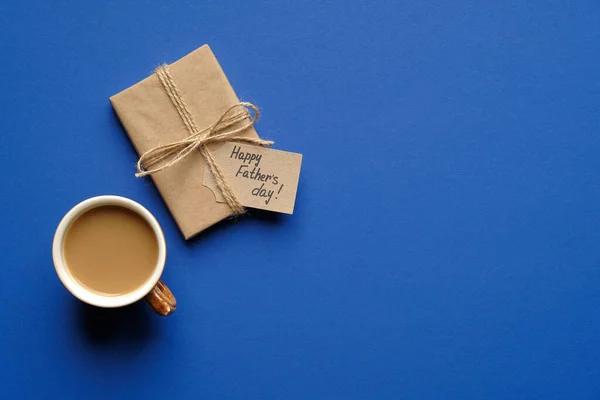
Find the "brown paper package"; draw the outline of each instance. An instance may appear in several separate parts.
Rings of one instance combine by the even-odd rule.
[[[111,103],[139,156],[154,147],[186,138],[187,132],[181,119],[156,75],[152,75],[110,98]],[[175,165],[152,176],[154,182],[176,222],[184,237],[188,239],[232,214],[227,204],[217,202],[211,190],[203,185],[204,170],[207,166],[200,153],[196,152]],[[198,126],[202,129],[215,123],[228,108],[240,101],[214,55],[207,44],[169,65],[171,73]],[[258,137],[255,129],[250,127],[243,135]],[[218,148],[217,144],[208,146],[209,150]]]

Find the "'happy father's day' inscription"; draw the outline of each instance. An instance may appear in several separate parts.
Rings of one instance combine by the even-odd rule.
[[[272,149],[270,148],[232,142],[227,142],[215,149],[211,149],[211,153],[227,182],[232,189],[239,202],[246,207],[256,208],[289,214],[293,213],[302,159],[301,154]],[[214,177],[210,169],[205,168],[203,184],[214,192],[216,202],[226,203],[221,191],[216,184]]]
[[[260,163],[263,155],[246,151],[243,151],[242,147],[235,145],[229,157],[232,159],[240,160],[241,162],[235,174],[235,178],[242,178],[262,182],[262,184],[253,188],[251,194],[257,197],[264,198],[264,202],[268,205],[272,200],[274,195],[276,200],[278,194],[280,194],[285,184],[279,184],[279,179],[277,175],[270,173],[265,173],[261,170]]]

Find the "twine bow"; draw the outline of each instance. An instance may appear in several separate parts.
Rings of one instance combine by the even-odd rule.
[[[199,129],[180,93],[170,73],[168,66],[164,64],[156,69],[156,74],[181,118],[189,134],[185,139],[156,147],[144,153],[138,161],[136,177],[141,177],[162,171],[178,163],[196,150],[199,150],[212,174],[218,187],[227,203],[235,214],[244,213],[244,207],[236,197],[215,160],[206,147],[207,144],[233,141],[257,145],[270,146],[275,142],[256,138],[241,136],[239,134],[252,126],[258,120],[260,113],[258,109],[253,103],[241,102],[232,106],[226,110],[215,124],[203,129]]]

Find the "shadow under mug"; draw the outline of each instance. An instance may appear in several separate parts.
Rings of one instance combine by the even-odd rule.
[[[63,218],[59,224],[54,237],[52,250],[54,265],[59,278],[65,287],[76,297],[82,301],[91,305],[106,308],[114,308],[129,305],[143,298],[159,315],[168,316],[176,310],[176,300],[169,288],[159,279],[164,269],[166,257],[166,242],[161,227],[153,215],[145,208],[137,202],[120,196],[105,195],[87,199],[73,207]],[[118,206],[126,208],[136,213],[146,221],[155,233],[158,244],[158,259],[152,274],[144,284],[135,290],[125,294],[117,295],[105,295],[90,290],[73,278],[65,262],[64,249],[64,242],[66,234],[72,222],[87,211],[100,206]]]

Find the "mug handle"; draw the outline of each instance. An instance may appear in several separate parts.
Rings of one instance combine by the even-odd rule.
[[[159,280],[154,288],[146,295],[145,299],[148,304],[154,311],[163,316],[168,316],[173,313],[176,309],[176,300],[170,289],[166,286],[162,280]]]

